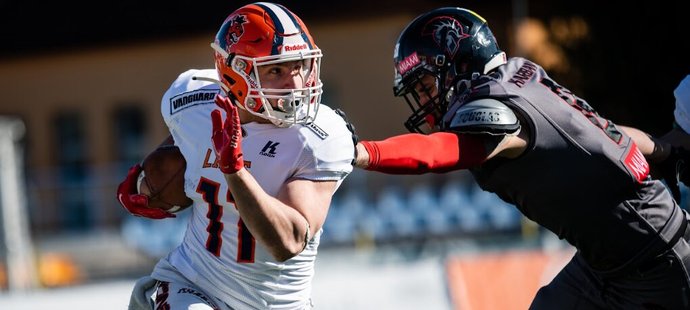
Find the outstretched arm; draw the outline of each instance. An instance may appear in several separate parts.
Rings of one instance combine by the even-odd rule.
[[[355,166],[365,169],[394,174],[418,174],[430,172],[440,173],[449,171],[476,167],[496,156],[507,158],[514,158],[520,155],[526,150],[530,136],[528,128],[521,130],[520,116],[500,101],[492,99],[479,99],[462,105],[452,113],[446,130],[427,135],[415,134],[398,135],[381,141],[362,141],[357,147]],[[478,118],[472,115],[491,115],[491,117]]]
[[[521,154],[527,146],[527,132],[523,131],[518,135],[496,136],[477,134],[463,134],[448,132],[439,132],[428,135],[418,134],[407,134],[395,136],[381,141],[362,141],[357,144],[357,154],[354,166],[364,169],[392,174],[419,174],[431,172],[440,173],[456,170],[476,167],[495,156],[513,158]]]
[[[370,170],[393,174],[420,174],[430,172],[443,172],[477,166],[483,162],[487,155],[484,144],[481,138],[470,135],[459,135],[454,133],[441,132],[428,135],[418,134],[403,134],[379,141],[361,141],[358,145],[358,154],[356,162],[357,166]]]

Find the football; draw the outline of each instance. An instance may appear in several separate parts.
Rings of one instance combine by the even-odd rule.
[[[159,208],[173,213],[178,212],[188,207],[192,204],[192,200],[185,195],[184,188],[184,176],[186,165],[185,159],[177,146],[169,145],[165,146],[161,146],[146,156],[142,164],[143,172],[143,178],[140,183],[140,191],[149,196],[149,206],[153,208]]]

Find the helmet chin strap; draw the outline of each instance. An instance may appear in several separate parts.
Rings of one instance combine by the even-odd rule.
[[[192,80],[197,80],[210,82],[218,85],[226,94],[227,96],[229,93],[229,88],[221,82],[219,80],[211,78],[199,76],[194,76],[193,75]]]

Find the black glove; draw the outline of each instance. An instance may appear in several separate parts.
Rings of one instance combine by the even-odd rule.
[[[672,147],[670,155],[663,161],[659,165],[662,179],[665,181],[675,200],[680,204],[681,194],[678,182],[683,182],[686,186],[690,186],[690,172],[688,168],[690,164],[690,153],[684,149],[679,147]]]
[[[354,148],[354,157],[351,163],[354,166],[357,156],[357,146],[359,139],[357,135],[355,130],[355,126],[349,121],[345,113],[345,112],[340,109],[335,109],[334,112],[341,117],[345,121],[347,129],[351,132]]]

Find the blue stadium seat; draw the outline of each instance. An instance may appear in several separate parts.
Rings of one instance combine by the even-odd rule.
[[[330,209],[323,227],[323,233],[321,241],[324,245],[330,242],[337,243],[351,242],[354,238],[356,220],[352,215],[354,214],[343,210],[343,209],[339,204],[333,202]]]
[[[500,230],[513,228],[520,225],[520,212],[513,206],[500,199],[496,194],[481,190],[478,186],[473,189],[471,198],[473,203],[480,211],[482,217],[486,224],[488,229],[495,229]]]
[[[495,229],[500,230],[513,229],[519,227],[521,223],[520,224],[521,215],[517,208],[512,205],[505,202],[499,199],[497,199],[496,203],[492,204],[486,206],[487,210],[489,224]]]
[[[402,188],[395,186],[390,186],[385,188],[380,192],[374,205],[374,210],[379,220],[377,224],[378,239],[382,239],[390,237],[406,235],[414,233],[418,228],[413,215],[409,212]]]
[[[451,181],[442,186],[439,198],[439,205],[454,226],[463,231],[472,232],[482,230],[486,225],[482,218],[482,214],[471,198],[466,187],[458,181]]]
[[[413,215],[418,219],[417,221],[421,224],[420,229],[423,229],[425,233],[436,234],[442,234],[450,230],[452,225],[452,217],[444,211],[439,199],[430,186],[426,184],[424,184],[413,187],[408,197],[408,208]]]
[[[347,193],[340,199],[334,199],[331,204],[324,226],[323,243],[333,242],[348,242],[353,240],[357,232],[360,217],[368,212],[368,207],[364,198],[353,191]]]
[[[400,187],[390,186],[383,189],[379,194],[375,203],[373,207],[377,210],[380,214],[385,216],[403,212],[406,212],[407,204],[403,193]]]

